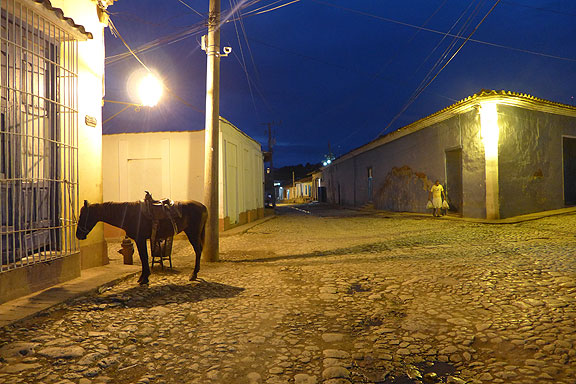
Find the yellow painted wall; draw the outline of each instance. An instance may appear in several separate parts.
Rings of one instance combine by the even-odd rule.
[[[79,165],[78,174],[80,201],[87,199],[93,202],[102,202],[102,168],[101,113],[103,90],[104,62],[104,26],[99,20],[95,0],[50,0],[53,7],[62,9],[65,16],[73,19],[75,23],[83,26],[85,30],[92,33],[93,39],[78,42],[78,142],[79,148],[78,161]],[[102,225],[98,225],[91,233],[87,240],[80,242],[80,253],[75,253],[64,258],[45,263],[34,264],[24,268],[19,268],[0,274],[0,303],[10,300],[79,276],[81,268],[95,267],[108,263],[106,244],[104,238]],[[85,115],[97,118],[97,127],[90,127],[85,124]],[[37,3],[38,8],[44,6]]]
[[[93,39],[78,42],[78,69],[79,73],[78,84],[78,143],[79,147],[78,156],[79,197],[81,206],[83,199],[92,202],[102,202],[102,115],[101,111],[102,107],[105,51],[104,44],[104,30],[106,26],[99,21],[96,2],[89,0],[50,0],[53,7],[62,9],[65,16],[70,17],[78,24],[83,26],[87,31],[92,33]],[[102,224],[98,224],[92,231],[86,240],[80,243],[82,269],[108,263]],[[85,125],[85,116],[95,117],[97,121],[96,128]]]

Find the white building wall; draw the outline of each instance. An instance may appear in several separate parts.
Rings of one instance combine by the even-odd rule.
[[[133,201],[143,199],[145,190],[150,191],[155,198],[169,197],[174,200],[194,200],[203,202],[204,170],[204,131],[125,133],[103,136],[103,167],[104,201]],[[219,214],[222,229],[252,221],[263,216],[263,161],[260,144],[246,135],[226,120],[221,119],[220,125]],[[117,232],[107,231],[107,235],[117,235]]]

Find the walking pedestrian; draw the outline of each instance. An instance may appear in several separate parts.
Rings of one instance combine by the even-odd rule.
[[[435,183],[429,192],[429,200],[431,200],[433,205],[433,217],[437,217],[441,216],[442,203],[446,198],[443,187],[437,179]]]

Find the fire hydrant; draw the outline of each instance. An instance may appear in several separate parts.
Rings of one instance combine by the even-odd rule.
[[[131,265],[133,264],[133,261],[134,247],[131,240],[126,235],[121,244],[122,248],[117,252],[123,255],[123,260],[124,264]]]

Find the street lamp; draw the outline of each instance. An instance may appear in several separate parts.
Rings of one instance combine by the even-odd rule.
[[[158,103],[162,95],[163,91],[163,85],[161,81],[155,76],[151,73],[148,73],[141,81],[138,88],[138,94],[140,98],[141,102],[143,106],[153,107]]]
[[[129,92],[135,90],[140,103],[136,103],[110,100],[104,99],[103,102],[119,104],[125,105],[125,107],[107,119],[103,121],[102,125],[108,122],[132,106],[135,111],[139,111],[142,107],[155,107],[162,97],[164,87],[161,81],[155,75],[148,71],[144,76],[142,73],[135,73],[129,78],[128,87]]]

